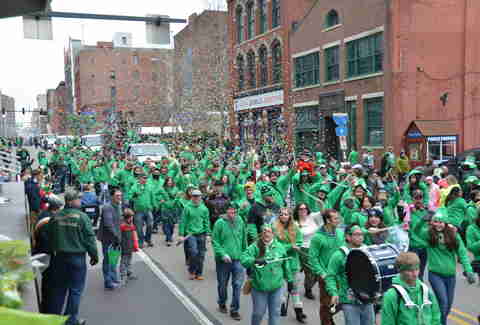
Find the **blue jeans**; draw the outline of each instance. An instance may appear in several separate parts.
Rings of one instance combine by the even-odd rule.
[[[429,271],[429,281],[431,285],[439,304],[440,311],[442,315],[441,320],[443,325],[447,325],[447,318],[451,310],[453,303],[455,292],[456,280],[456,276],[445,276]]]
[[[419,274],[420,280],[424,281],[423,280],[425,271],[427,260],[427,252],[425,248],[420,248],[410,247],[409,251],[417,254],[420,260],[420,272]]]
[[[206,234],[201,234],[199,235],[193,235],[188,238],[185,243],[189,258],[189,264],[188,269],[189,273],[199,276],[203,274],[203,267],[206,250]]]
[[[173,223],[169,223],[165,222],[162,224],[162,228],[164,233],[166,237],[166,241],[168,242],[172,242],[172,237],[174,232],[175,224]]]
[[[50,292],[51,296],[48,305],[48,313],[53,314],[61,315],[66,297],[67,297],[67,303],[64,314],[70,316],[66,324],[71,325],[76,324],[79,311],[79,307],[81,298],[85,285],[87,269],[86,258],[86,253],[74,254],[66,254],[58,253],[52,257],[51,265],[52,279],[55,279],[51,282],[52,287]]]
[[[108,260],[107,253],[109,244],[106,244],[102,243],[102,251],[103,255],[102,268],[104,280],[104,287],[109,288],[113,287],[115,281],[117,284],[119,281],[118,277],[118,273],[116,267],[112,267],[108,262]]]
[[[342,308],[344,315],[345,320],[345,324],[352,325],[370,325],[375,323],[374,309],[373,304],[342,304]]]
[[[153,217],[151,212],[136,212],[134,218],[134,223],[137,231],[138,237],[139,245],[142,246],[144,242],[150,242],[151,240],[153,221]],[[145,233],[144,231],[144,225],[146,225]]]
[[[232,286],[232,299],[230,307],[230,312],[238,312],[240,307],[240,293],[241,287],[243,283],[244,277],[244,269],[239,260],[232,260],[232,263],[226,263],[219,259],[216,259],[217,284],[218,296],[218,306],[225,306],[228,298],[228,289],[227,287],[231,275],[232,278],[231,284]]]
[[[282,287],[281,287],[273,291],[266,292],[257,290],[253,288],[251,292],[253,307],[251,322],[251,325],[260,325],[262,321],[268,306],[268,310],[269,316],[268,325],[280,325],[280,313],[282,293],[283,293]]]

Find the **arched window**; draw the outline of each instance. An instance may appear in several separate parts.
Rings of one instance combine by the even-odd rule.
[[[238,82],[238,89],[239,91],[243,90],[244,86],[244,82],[245,78],[244,73],[244,60],[243,56],[239,55],[237,58],[237,64]]]
[[[325,22],[325,28],[327,28],[338,25],[340,22],[339,17],[337,12],[338,11],[331,9],[327,15]]]
[[[277,83],[282,81],[282,52],[281,45],[279,41],[275,41],[272,46],[272,81],[273,83]]]
[[[280,1],[282,0],[273,0],[272,3],[272,28],[274,28],[280,25],[280,18],[281,14]]]
[[[255,57],[255,53],[252,51],[250,51],[247,55],[248,76],[249,87],[251,88],[255,88],[256,86],[256,72]]]
[[[247,5],[247,39],[250,39],[254,37],[255,16],[254,8],[254,4],[253,2],[249,2]]]
[[[263,87],[267,85],[268,81],[268,74],[267,53],[267,49],[265,46],[261,46],[259,50],[259,54],[260,72],[260,87]]]
[[[242,8],[240,7],[238,7],[236,11],[236,24],[237,32],[236,30],[237,38],[237,43],[241,43],[243,40],[243,21]]]
[[[258,7],[260,11],[259,16],[260,20],[259,27],[259,34],[262,34],[266,32],[268,27],[267,26],[267,13],[266,0],[259,0],[258,3]]]

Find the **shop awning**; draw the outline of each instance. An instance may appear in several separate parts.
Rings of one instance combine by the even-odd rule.
[[[457,135],[458,132],[455,121],[437,120],[415,120],[414,122],[415,124],[422,134],[424,137],[432,136]]]

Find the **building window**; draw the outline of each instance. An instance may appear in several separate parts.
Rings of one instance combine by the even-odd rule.
[[[456,156],[457,146],[457,136],[431,136],[427,138],[427,158],[437,163],[452,159]]]
[[[138,80],[140,78],[140,74],[139,71],[136,70],[132,72],[132,77],[136,80]]]
[[[133,58],[133,64],[139,64],[139,59],[138,55],[134,55]]]
[[[263,45],[259,50],[260,73],[260,86],[263,87],[267,85],[268,81],[268,73],[267,54],[267,48]]]
[[[332,9],[327,15],[325,20],[324,27],[327,28],[335,26],[339,24],[340,23],[339,18],[337,11]]]
[[[347,77],[355,77],[383,71],[383,32],[360,39],[351,41],[347,43]]]
[[[115,80],[116,78],[115,70],[114,72],[113,69],[110,73],[110,79]]]
[[[259,30],[259,34],[262,34],[266,32],[267,30],[267,13],[266,0],[259,0],[258,4],[260,12],[259,16],[260,20]]]
[[[255,88],[256,86],[256,72],[255,57],[255,53],[252,51],[250,51],[247,55],[248,76],[249,82],[249,87],[251,88]]]
[[[254,37],[255,16],[254,8],[254,4],[253,2],[249,2],[247,5],[247,39],[250,39]]]
[[[295,73],[295,86],[296,88],[314,85],[319,84],[319,52],[308,54],[294,59]]]
[[[241,43],[243,40],[243,23],[242,8],[240,7],[238,7],[236,11],[236,23],[237,33],[236,31],[237,37],[237,43]]]
[[[324,50],[325,64],[325,80],[326,82],[330,82],[339,80],[339,46],[333,46],[335,47],[331,47]]]
[[[281,12],[280,1],[282,0],[273,0],[272,3],[272,28],[278,27],[280,24],[280,20]]]
[[[244,60],[243,56],[238,56],[237,59],[237,64],[238,82],[238,89],[239,91],[243,90],[244,86],[244,82],[245,78],[244,73]]]
[[[122,36],[121,39],[122,46],[123,45],[127,45],[127,37],[126,36]]]
[[[280,42],[277,41],[276,40],[272,46],[272,81],[273,83],[277,83],[282,81],[282,51]]]
[[[384,140],[383,110],[383,97],[375,98],[364,100],[364,109],[365,131],[365,145],[370,146],[383,146]]]
[[[356,148],[357,144],[356,142],[357,122],[357,115],[356,109],[357,111],[357,106],[356,101],[347,101],[346,104],[346,112],[348,115],[348,143],[350,147],[350,149],[355,148]]]

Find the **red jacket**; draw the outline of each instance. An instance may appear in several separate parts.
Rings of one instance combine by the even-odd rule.
[[[306,170],[310,173],[310,176],[315,176],[315,174],[314,167],[315,167],[313,162],[309,162],[301,160],[297,162],[297,169],[300,173]]]

